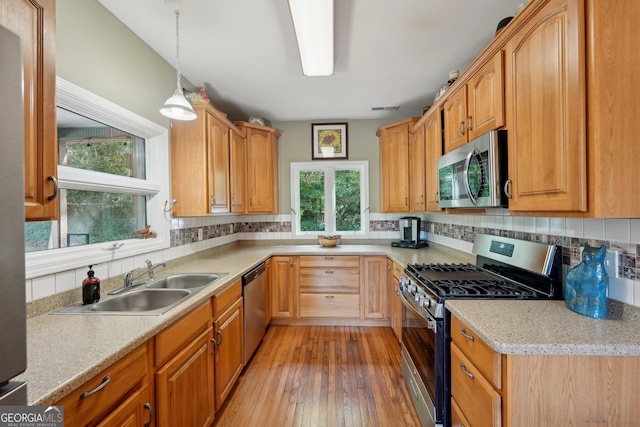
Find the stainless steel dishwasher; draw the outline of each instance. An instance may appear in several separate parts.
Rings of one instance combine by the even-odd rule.
[[[242,277],[243,288],[245,351],[245,365],[247,364],[264,335],[266,330],[266,309],[265,304],[266,278],[265,263],[261,263]]]

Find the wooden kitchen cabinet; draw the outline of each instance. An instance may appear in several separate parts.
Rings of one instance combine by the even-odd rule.
[[[208,426],[213,422],[215,415],[214,392],[214,370],[213,349],[214,351],[211,304],[207,302],[155,336],[155,364],[157,368],[155,376],[156,392],[156,427],[181,425],[198,426]]]
[[[502,355],[494,351],[489,347],[466,326],[453,315],[451,321],[451,386],[452,404],[460,413],[460,418],[468,420],[469,425],[490,426],[502,426]]]
[[[299,306],[299,315],[300,319],[311,318],[360,318],[360,256],[300,256],[298,274]]]
[[[272,256],[271,281],[271,308],[272,319],[297,319],[297,295],[296,272],[296,257],[290,256]]]
[[[505,125],[504,102],[504,85],[503,52],[500,50],[474,73],[470,77],[465,84],[457,89],[448,97],[444,103],[444,153],[448,152],[487,132],[501,127]]]
[[[242,133],[233,131],[230,135],[230,193],[231,205],[230,209],[232,213],[245,213],[246,209],[246,196],[247,156],[246,136]]]
[[[269,127],[251,124],[247,122],[236,122],[237,128],[246,133],[246,147],[247,151],[246,162],[246,208],[245,213],[277,213],[279,208],[278,187],[278,139],[280,135],[277,130]]]
[[[56,7],[55,0],[5,0],[0,7],[0,24],[21,37],[23,64],[24,158],[25,210],[26,220],[44,220],[57,219],[58,213],[57,165],[58,160],[56,108],[55,70],[56,60],[55,54],[56,38]]]
[[[410,168],[409,133],[418,118],[412,117],[382,126],[378,129],[376,134],[379,138],[380,148],[380,166],[381,208],[382,212],[410,212],[410,207],[409,199],[410,195]]]
[[[388,319],[388,289],[387,258],[384,256],[361,256],[361,293],[362,319]]]
[[[425,174],[426,212],[439,212],[441,209],[438,204],[439,200],[439,174],[437,162],[443,151],[441,117],[440,110],[436,108],[430,110],[421,120],[419,124],[424,128],[425,142]]]
[[[403,269],[400,265],[395,263],[391,260],[387,258],[388,278],[387,288],[388,310],[389,314],[388,315],[391,327],[398,341],[401,342],[402,332],[403,306],[399,296],[397,287],[399,283],[399,278],[403,273]]]
[[[408,157],[409,163],[409,212],[424,212],[426,209],[426,151],[425,126],[411,128],[410,126]]]
[[[512,212],[521,211],[587,211],[587,147],[585,85],[585,13],[583,1],[547,0],[530,6],[533,11],[506,44],[506,91],[510,193],[509,208]],[[618,156],[624,157],[626,153],[618,152]]]
[[[215,368],[215,396],[216,408],[220,408],[235,384],[244,366],[244,320],[242,290],[242,285],[240,280],[226,291],[225,299],[233,300],[233,303],[221,312],[214,312],[215,318],[214,322]]]
[[[467,425],[502,425],[506,427],[536,427],[546,425],[558,426],[599,424],[604,425],[635,425],[640,417],[640,408],[637,404],[637,397],[640,393],[640,383],[636,380],[640,375],[640,356],[525,354],[501,354],[488,347],[477,334],[452,314],[451,321],[451,368],[453,425],[459,417],[456,411],[468,420]],[[464,371],[473,374],[472,379]]]
[[[171,140],[172,195],[177,202],[173,210],[173,216],[201,216],[213,213],[227,213],[231,211],[231,205],[229,185],[230,173],[230,158],[229,135],[235,128],[225,115],[209,104],[196,104],[192,106],[198,115],[194,121],[172,121]]]
[[[151,420],[152,407],[150,397],[147,343],[133,351],[57,402],[54,406],[64,406],[66,427],[94,425],[102,425],[107,426],[126,425],[126,420],[134,421],[134,425],[142,425]]]

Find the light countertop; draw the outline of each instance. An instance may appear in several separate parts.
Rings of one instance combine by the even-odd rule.
[[[435,245],[415,250],[411,249],[393,248],[389,245],[341,245],[335,248],[324,248],[317,245],[283,245],[279,246],[232,246],[223,250],[209,250],[187,257],[186,263],[179,260],[171,261],[166,269],[157,270],[157,274],[168,272],[201,273],[210,272],[225,272],[229,274],[162,315],[155,316],[107,315],[64,315],[44,314],[27,320],[27,371],[16,379],[27,382],[29,405],[46,405],[53,404],[177,320],[235,282],[255,265],[274,255],[379,255],[388,256],[401,265],[419,262],[473,262],[469,255]]]
[[[640,356],[640,307],[631,306],[612,300],[608,301],[608,313],[606,319],[594,319],[579,314],[567,308],[563,301],[493,300],[470,300],[455,299],[446,301],[445,306],[478,336],[496,351],[505,354],[599,355],[611,355]]]

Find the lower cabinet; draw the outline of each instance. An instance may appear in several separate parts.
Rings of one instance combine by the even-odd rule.
[[[240,287],[240,291],[234,303],[229,307],[214,320],[215,368],[215,397],[216,407],[219,408],[223,403],[232,389],[244,366],[244,335],[243,312],[243,300]]]
[[[388,278],[387,269],[387,256],[363,256],[361,259],[361,285],[362,319],[387,319],[388,308],[387,303],[387,282]]]
[[[403,272],[403,268],[399,265],[390,260],[387,260],[388,271],[387,275],[388,279],[387,287],[389,319],[392,329],[398,341],[401,342],[403,313],[403,305],[398,293],[397,287],[399,282],[399,278]]]
[[[295,319],[297,316],[297,300],[296,296],[297,292],[295,268],[296,257],[290,256],[274,256],[272,259],[270,276],[271,288],[271,313],[272,319]]]
[[[57,402],[54,406],[63,406],[65,411],[65,427],[94,425],[109,426],[132,425],[149,425],[152,421],[153,410],[149,385],[148,352],[146,343],[133,351]]]
[[[184,426],[209,426],[215,418],[214,393],[213,336],[211,304],[207,302],[155,336],[155,358],[157,370],[155,375],[156,387],[157,427]]]
[[[212,352],[213,346],[211,339],[212,335],[212,328],[210,327],[196,338],[160,369],[156,373],[156,380],[157,426],[209,426],[213,421],[215,416],[214,395],[214,384]]]

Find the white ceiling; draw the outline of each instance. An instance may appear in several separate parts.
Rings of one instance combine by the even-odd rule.
[[[493,38],[498,23],[502,18],[514,15],[517,8],[524,0],[335,0],[335,73],[328,77],[303,77],[287,0],[186,0],[180,15],[181,72],[195,87],[204,86],[214,105],[235,120],[245,120],[249,117],[262,117],[271,121],[310,120],[397,119],[421,114],[422,108],[431,104],[439,87],[448,80],[449,71],[456,68],[463,70]],[[175,67],[175,10],[162,0],[98,0],[162,57]],[[399,105],[398,111],[372,111],[371,107],[381,107]]]

